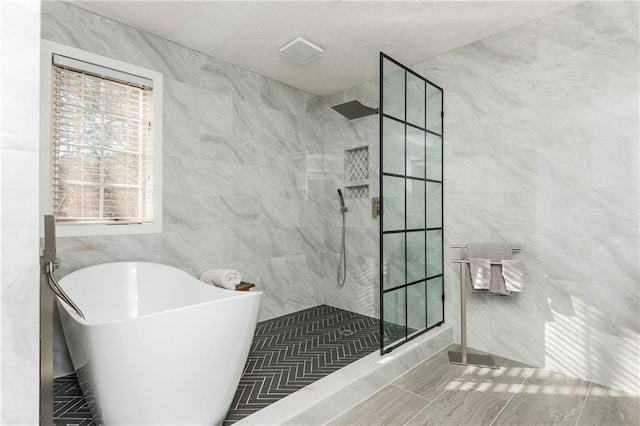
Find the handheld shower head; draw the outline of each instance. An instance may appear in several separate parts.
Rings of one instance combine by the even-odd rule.
[[[348,212],[348,207],[346,207],[341,189],[338,188],[337,190],[340,200],[341,208],[341,212],[344,213]]]

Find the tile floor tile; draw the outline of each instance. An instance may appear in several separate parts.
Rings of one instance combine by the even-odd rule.
[[[534,368],[512,367],[507,363],[501,365],[498,369],[482,368],[470,366],[466,367],[464,372],[458,380],[461,384],[464,383],[465,388],[484,392],[501,399],[507,401],[519,390],[520,386],[533,372]]]
[[[489,425],[507,402],[482,392],[470,390],[471,391],[445,391],[433,402],[407,423],[409,425]]]
[[[495,421],[494,425],[575,425],[583,403],[587,394],[589,383],[584,381],[544,370],[535,370],[526,380],[522,387],[514,397],[510,400],[505,408]]]
[[[578,422],[578,426],[597,425],[640,425],[640,397],[635,396],[598,385],[592,384]]]
[[[392,383],[395,385],[430,400],[434,399],[448,386],[450,382],[454,381],[464,373],[466,367],[462,366],[449,364],[448,359],[439,354],[423,362]]]
[[[380,425],[402,425],[413,417],[427,405],[429,401],[416,395],[392,385],[390,385],[382,389],[382,390],[336,419],[329,423],[329,425],[365,425],[369,426]]]

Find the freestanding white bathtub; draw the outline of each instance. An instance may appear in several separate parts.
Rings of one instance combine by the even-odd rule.
[[[223,421],[230,406],[246,361],[256,326],[261,292],[236,292],[207,285],[183,271],[166,265],[141,262],[117,262],[88,267],[69,274],[60,280],[60,285],[85,314],[85,321],[70,308],[59,300],[59,311],[67,345],[85,397],[95,418],[107,425],[217,425]]]

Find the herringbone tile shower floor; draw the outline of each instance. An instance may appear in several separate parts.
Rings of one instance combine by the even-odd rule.
[[[258,323],[248,359],[241,380],[224,424],[229,425],[304,387],[379,348],[379,320],[326,305],[321,305],[312,308]],[[92,426],[97,424],[92,420],[74,374],[55,380],[54,400],[56,425],[73,425]],[[397,329],[399,333],[404,334],[404,330]]]

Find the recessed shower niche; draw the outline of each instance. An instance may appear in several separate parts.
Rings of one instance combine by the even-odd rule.
[[[352,149],[345,150],[345,196],[348,198],[369,198],[369,151],[368,146],[364,146]]]

